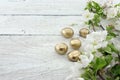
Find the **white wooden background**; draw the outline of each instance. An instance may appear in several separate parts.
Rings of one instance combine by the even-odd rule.
[[[64,27],[65,27],[74,23],[81,23],[82,19],[80,18],[83,8],[85,4],[85,0],[0,0],[0,80],[65,80],[66,76],[70,75],[70,66],[74,64],[73,63],[67,60],[66,56],[61,56],[57,54],[54,50],[55,43],[64,42],[68,43],[69,41],[60,36],[60,30]],[[78,31],[80,27],[81,26],[75,26],[72,28],[76,31]]]

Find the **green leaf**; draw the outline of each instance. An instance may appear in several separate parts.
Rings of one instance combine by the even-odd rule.
[[[96,26],[98,26],[98,24],[100,21],[100,16],[97,14],[95,14],[93,20],[93,24]]]
[[[117,64],[113,67],[112,67],[111,71],[114,76],[120,76],[120,64]]]
[[[114,26],[112,25],[110,25],[106,27],[106,29],[109,33],[110,32],[114,29]]]
[[[120,13],[118,13],[117,16],[118,19],[120,17]]]
[[[117,37],[115,36],[119,36],[115,33],[114,33],[113,29],[114,31],[114,26],[110,25],[106,28],[106,29],[108,33],[106,39],[107,40],[112,40],[110,39]]]
[[[115,7],[120,6],[120,3],[119,3],[115,5]]]
[[[96,72],[100,69],[101,69],[107,64],[105,58],[103,57],[99,58],[96,58],[95,62],[92,63],[92,65],[94,69],[95,73]]]
[[[80,76],[86,80],[96,80],[96,76],[93,71],[94,70],[91,70],[88,66],[85,70],[85,72]]]
[[[104,13],[103,14],[103,9],[99,4],[94,1],[90,1],[90,3],[89,1],[85,9],[85,10],[89,10],[90,12],[97,13],[99,15],[103,15]]]
[[[114,53],[119,54],[120,53],[118,49],[117,49],[113,43],[109,43],[105,48],[99,48],[98,51],[101,52],[104,56],[108,55],[112,55]]]
[[[109,37],[109,35],[115,37],[118,35],[113,32],[109,32],[108,35]]]
[[[98,51],[102,53],[101,54],[105,55],[103,56],[110,55],[112,54],[112,50],[111,49],[108,45],[104,48],[99,48]]]
[[[106,39],[107,41],[113,39],[111,38],[115,38],[113,37],[115,36],[107,35]]]
[[[119,76],[114,79],[116,80],[120,80],[120,76]]]
[[[113,43],[107,45],[111,48],[112,52],[114,52],[118,54],[119,53],[119,49],[118,51],[117,49]]]
[[[103,18],[104,17],[105,19],[105,15],[104,12],[102,11],[104,11],[102,7],[97,3],[94,1],[89,1],[85,9],[85,10],[89,10],[87,11],[91,12],[95,14],[93,19],[86,22],[86,24],[87,24],[93,27],[93,26],[96,27],[94,26],[99,26],[99,24],[101,20],[101,18]]]
[[[110,54],[112,53],[112,51],[110,47],[108,46],[104,48],[104,51]]]
[[[106,64],[107,62],[106,66],[110,64],[113,58],[111,55],[107,55],[106,57],[105,55]]]

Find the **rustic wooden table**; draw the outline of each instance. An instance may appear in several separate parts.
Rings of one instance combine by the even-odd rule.
[[[66,76],[70,75],[70,66],[74,64],[73,63],[67,60],[66,56],[61,56],[57,54],[54,50],[54,48],[55,44],[61,42],[65,42],[69,44],[69,40],[67,40],[60,36],[60,30],[64,27],[68,26],[75,23],[80,23],[82,19],[80,18],[82,10],[84,6],[85,2],[85,0],[0,0],[0,80],[65,80]],[[75,31],[79,31],[80,26],[74,26],[73,28]]]

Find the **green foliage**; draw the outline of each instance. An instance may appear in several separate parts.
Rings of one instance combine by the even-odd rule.
[[[97,23],[100,23],[100,16],[97,14],[95,14],[93,20],[93,24],[96,26],[100,25]]]
[[[112,79],[116,80],[120,80],[120,64],[116,64],[108,70],[107,74],[111,74],[109,77],[111,78],[108,80],[114,80]]]
[[[103,9],[99,4],[94,1],[90,1],[90,3],[89,1],[85,9],[85,10],[89,10],[89,11],[97,14],[102,16],[104,13],[103,14]]]
[[[102,53],[104,55],[112,55],[114,53],[119,54],[119,49],[118,51],[113,43],[109,43],[105,48],[101,48],[97,50]]]
[[[112,60],[113,59],[111,55],[107,55],[107,56],[98,57],[93,61],[91,63],[85,70],[85,72],[86,73],[82,74],[81,78],[82,77],[86,80],[97,80],[98,74],[97,76],[98,71],[102,70],[102,69],[110,64]]]
[[[85,72],[80,76],[86,80],[120,80],[120,51],[116,48],[114,44],[110,42],[111,39],[117,37],[118,35],[113,31],[115,31],[114,26],[110,25],[106,27],[107,32],[108,32],[106,40],[109,42],[107,46],[103,48],[98,49],[98,53],[99,51],[102,55],[98,57],[98,56],[96,57],[95,55],[94,59],[84,70]],[[94,13],[94,18],[86,22],[86,24],[87,24],[94,27],[95,26],[99,26],[99,24],[102,18],[106,18],[106,16],[103,11],[104,11],[103,8],[104,7],[102,7],[97,3],[93,1],[92,1],[88,2],[88,3],[85,9],[86,10],[87,10],[92,13]],[[114,63],[115,65],[110,66],[112,65],[110,65],[112,61],[116,63]],[[119,4],[115,5],[115,7],[120,6],[120,2]],[[120,13],[119,12],[117,18],[119,18],[120,17]],[[96,55],[97,51],[94,53],[92,54]],[[113,56],[114,54],[115,56],[115,57]]]
[[[100,16],[97,14],[95,14],[93,19],[90,20],[84,23],[88,24],[86,25],[94,26],[98,26],[100,22]]]
[[[96,76],[91,68],[87,67],[89,68],[86,68],[84,74],[81,75],[81,77],[82,77],[86,80],[96,80]]]
[[[112,60],[112,56],[110,55],[106,55],[108,56],[103,56],[98,58],[97,57],[95,61],[91,63],[95,72],[97,72],[97,71],[102,69],[108,65],[111,61]]]
[[[111,55],[112,53],[112,51],[110,47],[108,46],[104,48],[99,48],[98,51],[102,53],[102,54],[106,56],[107,55]]]
[[[116,65],[112,67],[111,72],[115,77],[119,76],[120,78],[120,64],[116,64]]]
[[[108,43],[108,47],[110,47],[112,52],[117,53],[118,55],[119,51],[119,49],[118,51],[114,44],[110,43],[109,45]]]
[[[87,24],[91,26],[99,26],[100,20],[101,22],[101,16],[102,18],[105,17],[104,13],[103,12],[103,8],[97,3],[93,1],[92,1],[88,2],[88,3],[85,9],[86,10],[90,10],[88,11],[94,13],[94,18],[93,19],[86,22],[86,24]]]
[[[119,36],[115,33],[114,33],[113,29],[114,31],[114,26],[110,25],[106,28],[106,29],[108,33],[106,40],[109,40],[116,37],[117,36]]]
[[[117,16],[117,18],[120,18],[120,13],[118,13]]]
[[[91,63],[95,72],[96,72],[100,69],[101,69],[107,64],[105,60],[105,57],[100,57],[102,58],[96,58],[96,60],[95,61]]]
[[[108,66],[111,62],[113,58],[112,55],[108,55],[104,57],[106,58],[105,59],[107,64],[104,66]]]
[[[120,6],[120,3],[119,3],[114,6],[116,7]]]
[[[100,72],[98,71],[105,71],[103,70],[107,68],[106,67],[110,64],[113,59],[112,54],[117,53],[115,54],[119,54],[119,51],[115,48],[114,44],[110,43],[104,48],[101,48],[97,50],[103,54],[103,56],[99,57],[95,57],[95,58],[89,65],[85,70],[85,73],[81,76],[86,80],[97,80],[98,76],[99,77],[98,73]],[[120,77],[120,63],[119,65],[112,67],[111,68],[109,71],[110,74],[109,75],[107,71],[107,73],[102,73],[101,76],[102,76],[106,79],[104,80],[113,80],[112,76],[113,77],[117,80],[118,78],[119,80],[118,74]],[[118,58],[117,56],[117,63],[119,59]]]

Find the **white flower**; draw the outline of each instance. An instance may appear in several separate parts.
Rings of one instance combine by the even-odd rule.
[[[114,38],[111,40],[117,49],[118,50],[120,51],[120,37],[116,37],[118,38]]]
[[[85,43],[82,43],[82,48],[81,46],[82,51],[89,52],[89,53],[93,51],[94,49],[93,45],[87,42],[83,42]]]
[[[111,19],[116,17],[118,13],[118,8],[112,7],[113,8],[108,8],[106,11],[107,19]]]
[[[80,76],[83,72],[82,68],[82,64],[79,62],[75,62],[73,66],[71,68],[71,73],[72,71],[71,75],[70,75],[64,80],[79,80]]]
[[[85,71],[81,68],[84,68],[88,66],[91,61],[92,61],[94,57],[93,54],[85,52],[83,55],[80,55],[80,60],[82,61],[78,62],[74,62],[76,63],[71,67],[72,74],[65,79],[66,80],[85,80],[82,78],[80,78],[80,75]]]
[[[109,0],[107,1],[102,5],[106,8],[114,7],[113,6],[113,1],[111,0]]]
[[[118,13],[120,13],[120,6],[115,7],[118,9]]]
[[[91,61],[92,61],[94,57],[93,54],[89,53],[84,52],[86,53],[85,54],[80,56],[80,60],[81,60],[82,67],[87,67]]]
[[[80,78],[80,75],[85,71],[81,68],[83,68],[87,67],[92,60],[93,60],[94,56],[92,54],[88,53],[85,52],[83,55],[80,55],[80,60],[82,61],[76,62],[75,62],[73,66],[71,68],[72,74],[68,76],[65,80],[85,80],[82,78]]]
[[[107,45],[107,41],[106,43],[105,39],[106,41],[107,31],[98,31],[96,32],[92,32],[92,33],[87,35],[86,42],[87,42],[94,46],[95,49],[97,49],[101,47],[105,47]],[[88,43],[88,45],[89,45],[89,44]]]
[[[76,62],[74,66],[71,68],[72,72],[72,74],[65,79],[67,80],[85,80],[82,78],[80,78],[80,76],[84,71],[83,67],[84,68],[87,67],[94,58],[94,54],[93,56],[92,51],[96,50],[101,47],[105,47],[107,45],[107,41],[106,43],[105,39],[106,41],[107,31],[96,31],[98,32],[93,32],[87,35],[86,39],[82,40],[82,44],[83,42],[82,47],[82,52],[84,53],[79,56],[80,60],[80,62]]]
[[[96,50],[102,47],[106,47],[108,43],[106,40],[107,32],[108,31],[96,31],[98,32],[93,32],[87,35],[86,39],[82,41],[82,45],[81,50],[82,51],[89,53],[91,53],[95,51],[98,51]]]
[[[102,48],[102,47],[106,47],[107,46],[108,42],[106,41],[107,31],[97,31],[97,32],[93,32],[87,35],[86,39],[84,41],[82,41],[82,48],[81,49],[83,51],[87,53],[89,53],[90,56],[90,53],[92,53],[92,52],[97,52],[97,49]],[[91,58],[91,61],[93,58]],[[88,55],[88,54],[87,54]],[[90,60],[90,59],[89,59]],[[87,62],[87,61],[86,62]]]
[[[94,13],[90,12],[87,10],[83,13],[83,16],[85,20],[86,21],[90,20],[94,18]]]
[[[83,43],[81,48],[83,49],[81,49],[82,51],[84,53],[79,56],[80,60],[80,62],[76,62],[74,66],[71,68],[72,72],[72,74],[65,79],[67,80],[85,80],[82,78],[80,78],[80,76],[84,71],[83,67],[84,68],[87,67],[94,58],[94,55],[91,53],[95,50],[96,50],[101,47],[106,47],[107,43],[105,40],[106,40],[107,32],[108,31],[96,31],[98,32],[93,32],[87,35],[86,39],[82,40],[82,44]]]
[[[84,78],[77,78],[77,80],[84,80]]]
[[[120,20],[116,21],[115,29],[118,30],[120,30]]]
[[[113,0],[109,0],[103,5],[104,9],[104,14],[107,15],[107,19],[111,19],[116,17],[119,11],[119,8],[118,7],[114,7]]]

